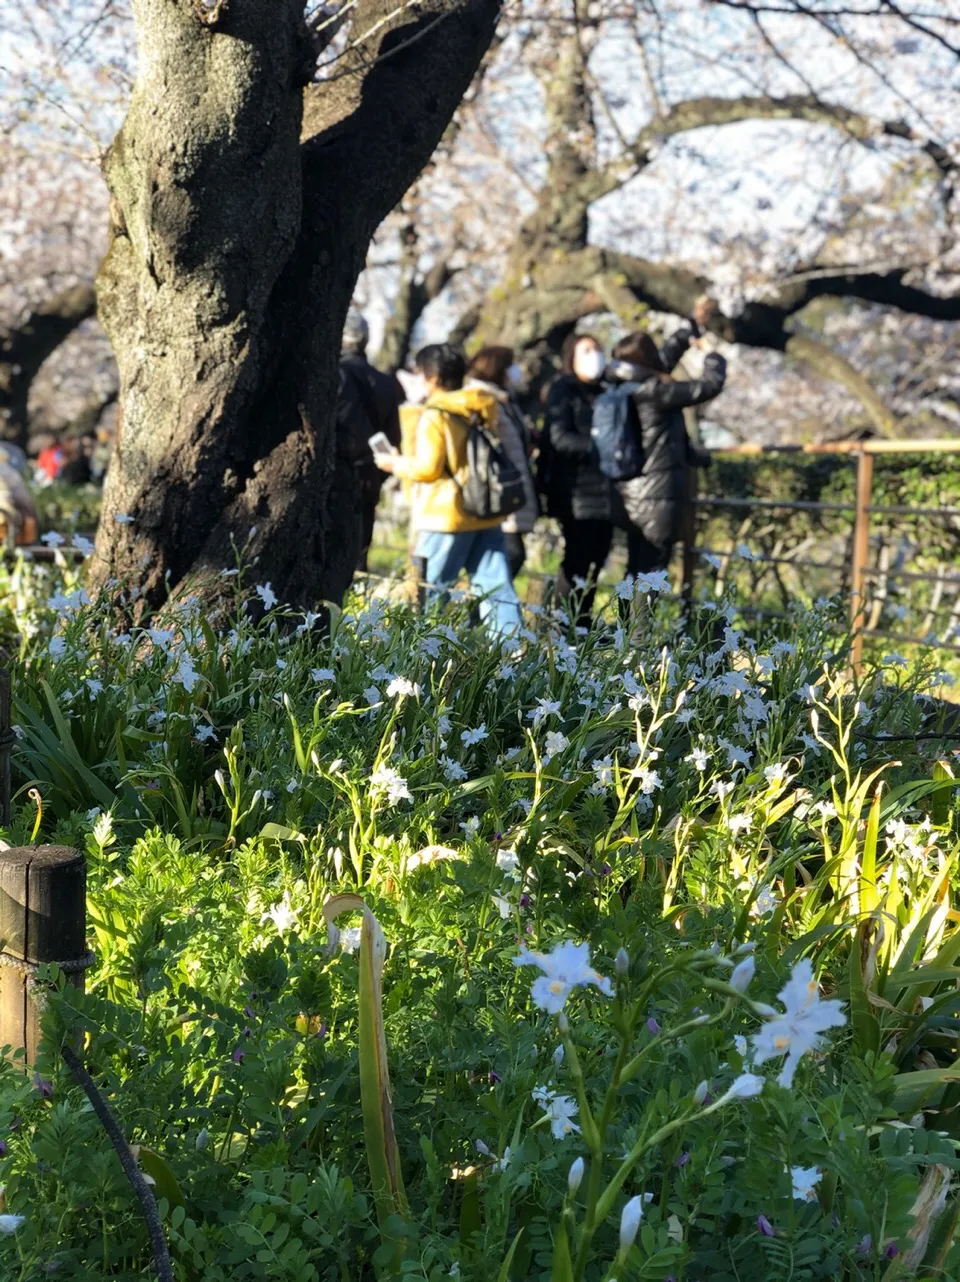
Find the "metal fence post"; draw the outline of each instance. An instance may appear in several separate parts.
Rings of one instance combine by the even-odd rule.
[[[873,472],[873,455],[862,449],[857,456],[855,515],[852,535],[850,621],[852,635],[851,650],[851,668],[855,678],[859,677],[862,666],[864,634],[866,623],[866,587],[869,553],[870,510]]]
[[[49,846],[17,847],[0,852],[0,1047],[25,1048],[27,1065],[35,1062],[39,1040],[43,1000],[35,985],[36,969],[41,964],[55,962],[74,985],[83,986],[83,972],[95,959],[87,952],[85,902],[86,872],[85,855],[71,847]]]

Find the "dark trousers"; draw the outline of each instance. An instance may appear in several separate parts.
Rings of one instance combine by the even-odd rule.
[[[366,572],[368,568],[368,554],[373,538],[376,513],[382,482],[377,484],[361,483],[359,489],[360,547],[357,569],[361,572]]]
[[[628,524],[626,531],[628,554],[627,576],[634,576],[668,568],[673,544],[660,545],[650,542],[638,527]],[[625,622],[629,620],[631,611],[631,603],[629,599],[622,599],[618,602],[621,619]]]
[[[627,574],[632,575],[666,569],[669,565],[673,546],[672,542],[662,545],[651,542],[637,526],[627,525],[627,539],[628,559]]]
[[[522,534],[504,532],[504,538],[508,563],[512,580],[515,579],[525,563],[525,548]]]
[[[579,599],[576,621],[577,626],[591,627],[596,580],[608,557],[613,535],[613,525],[607,520],[581,520],[570,518],[560,522],[564,543],[563,559],[556,586],[556,595],[560,601],[569,600],[574,593]],[[577,579],[588,581],[587,589],[576,584]]]

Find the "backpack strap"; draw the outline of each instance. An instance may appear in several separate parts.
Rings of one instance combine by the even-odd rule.
[[[454,411],[437,407],[432,407],[428,404],[424,408],[431,409],[449,419],[455,420],[463,425],[468,434],[471,428],[475,427],[481,430],[486,430],[481,416],[476,410],[467,415],[459,414]],[[447,472],[462,491],[462,487],[457,476],[457,472],[452,454],[452,443],[450,434],[445,426],[445,439]]]

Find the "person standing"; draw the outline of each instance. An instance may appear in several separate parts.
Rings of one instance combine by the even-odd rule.
[[[594,337],[572,335],[565,340],[562,350],[562,373],[553,381],[547,398],[545,430],[539,477],[548,515],[559,521],[563,538],[563,557],[556,587],[557,599],[569,601],[575,593],[579,593],[576,624],[587,628],[591,625],[596,581],[608,557],[612,540],[613,491],[611,482],[598,470],[591,433],[594,400],[601,391],[606,362],[601,346]]]
[[[480,598],[480,617],[495,635],[504,638],[517,634],[522,624],[520,604],[510,576],[501,518],[478,518],[465,511],[461,488],[467,473],[468,424],[472,415],[479,415],[490,434],[498,434],[498,403],[490,394],[478,388],[463,388],[466,363],[460,351],[445,343],[424,347],[416,357],[416,369],[423,378],[427,398],[416,425],[413,455],[377,455],[377,465],[382,469],[412,483],[412,525],[416,539],[414,555],[426,558],[428,585],[443,588],[452,586],[464,570]]]
[[[628,576],[667,568],[675,542],[681,537],[685,511],[690,500],[689,467],[707,465],[710,455],[690,443],[682,410],[714,399],[725,387],[726,361],[717,353],[707,354],[700,379],[675,381],[670,374],[711,315],[708,300],[698,303],[692,318],[658,349],[650,335],[642,332],[631,333],[615,345],[607,375],[613,380],[635,384],[632,399],[642,447],[643,465],[640,476],[615,483],[625,511],[628,552]]]
[[[513,349],[505,346],[488,346],[479,350],[469,363],[465,387],[479,389],[491,395],[498,403],[500,439],[506,456],[522,476],[525,498],[524,506],[506,518],[501,527],[504,536],[511,575],[515,580],[525,561],[524,535],[532,531],[539,514],[539,505],[529,461],[530,449],[530,432],[529,425],[514,395],[522,386],[523,374],[519,365],[515,363]]]
[[[360,312],[353,308],[348,311],[341,343],[337,413],[338,446],[345,459],[352,465],[356,479],[357,501],[360,523],[360,551],[357,570],[366,571],[370,546],[372,542],[376,512],[384,477],[374,460],[368,440],[381,431],[395,448],[401,444],[398,389],[394,378],[377,370],[365,357],[370,334],[367,322]]]

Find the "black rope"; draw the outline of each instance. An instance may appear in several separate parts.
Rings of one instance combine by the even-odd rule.
[[[159,1282],[175,1282],[168,1247],[154,1196],[137,1164],[119,1125],[83,1064],[71,1048],[65,1045],[61,1049],[61,1054],[67,1066],[87,1096],[94,1111],[101,1122],[119,1158],[121,1165],[137,1196],[150,1234],[155,1271]]]

